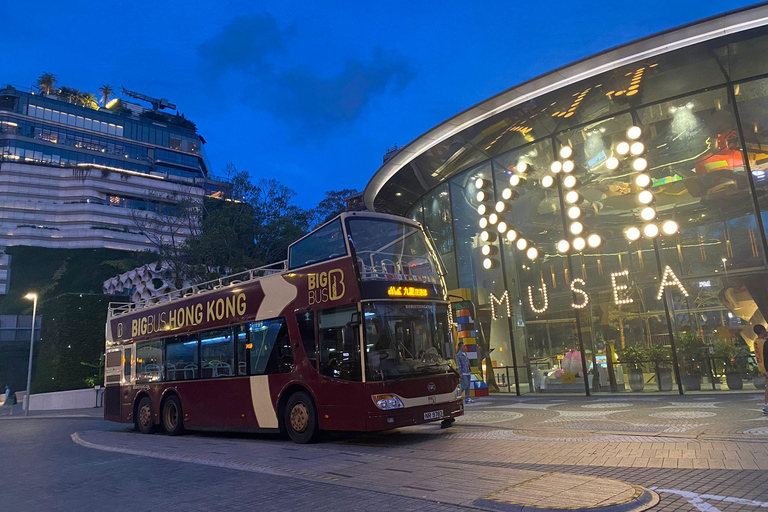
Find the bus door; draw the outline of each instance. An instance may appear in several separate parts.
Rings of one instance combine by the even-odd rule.
[[[365,417],[358,412],[365,393],[362,383],[362,364],[360,354],[360,315],[357,305],[322,310],[318,314],[318,339],[320,384],[316,393],[318,401],[318,411],[321,427],[334,429],[336,425],[343,425],[347,430],[365,429]]]

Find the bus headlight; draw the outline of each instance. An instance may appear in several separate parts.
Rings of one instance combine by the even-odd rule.
[[[391,394],[382,394],[380,395],[372,395],[373,401],[378,408],[382,410],[390,410],[394,409],[405,408],[403,403],[398,396]]]

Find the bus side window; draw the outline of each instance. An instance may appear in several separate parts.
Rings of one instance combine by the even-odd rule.
[[[132,366],[132,347],[126,347],[124,353],[124,368],[123,372],[124,378],[127,382],[131,382]]]
[[[293,359],[286,323],[283,318],[271,320],[248,323],[249,340],[252,345],[250,350],[251,370],[251,375],[286,373],[292,371]]]
[[[163,370],[163,351],[164,340],[159,340],[136,344],[137,348],[136,355],[137,359],[136,364],[136,375],[138,381],[158,381],[162,380]]]
[[[249,342],[248,337],[248,324],[235,326],[236,332],[237,356],[238,360],[237,371],[237,375],[243,376],[248,374],[248,370],[250,358],[250,351],[247,347]]]
[[[313,312],[309,311],[304,313],[298,313],[296,317],[300,332],[305,353],[310,365],[314,368],[318,367],[316,361],[317,357],[314,316]]]
[[[356,381],[362,381],[362,371],[360,359],[360,347],[357,328],[351,328],[355,340],[345,345],[343,332],[346,325],[352,322],[353,318],[358,312],[356,307],[343,307],[320,311],[318,326],[320,355],[320,365],[319,370],[321,374],[345,380]]]

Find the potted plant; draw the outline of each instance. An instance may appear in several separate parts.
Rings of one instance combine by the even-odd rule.
[[[639,347],[633,346],[629,346],[621,353],[621,363],[626,366],[628,373],[630,387],[632,391],[639,392],[644,390],[644,380],[643,371],[640,365],[645,359],[645,350]]]
[[[677,339],[677,347],[680,367],[682,372],[682,376],[683,385],[686,391],[697,391],[701,389],[701,366],[705,356],[706,347],[702,338],[696,334],[690,333],[681,333]]]
[[[737,349],[732,339],[726,342],[728,348],[727,357],[725,363],[726,382],[730,390],[739,390],[743,389],[743,381],[744,375],[748,373],[748,363],[749,353],[746,346],[742,346]]]
[[[671,391],[673,387],[672,371],[668,364],[669,349],[662,345],[652,345],[646,350],[648,359],[654,363],[657,386],[659,391]]]

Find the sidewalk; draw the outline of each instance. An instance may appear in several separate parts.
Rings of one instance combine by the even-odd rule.
[[[103,419],[103,408],[72,409],[64,410],[52,410],[48,411],[30,410],[28,416],[25,415],[22,405],[20,403],[13,407],[13,416],[7,408],[0,406],[0,421],[5,420],[43,419],[80,418]]]
[[[87,431],[72,434],[73,441],[86,448],[160,459],[323,482],[356,489],[423,499],[434,502],[473,507],[503,512],[597,509],[606,512],[639,512],[658,504],[658,497],[654,492],[620,480],[575,474],[504,468],[483,468],[450,460],[450,456],[439,462],[400,456],[385,456],[332,445],[297,445],[275,439],[264,440],[232,437],[143,435],[126,431]]]

